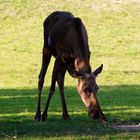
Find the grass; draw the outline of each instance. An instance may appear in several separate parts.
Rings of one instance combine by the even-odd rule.
[[[64,139],[104,139],[115,138],[117,139],[122,137],[126,139],[130,137],[131,138],[136,137],[134,138],[139,138],[140,136],[138,132],[127,132],[115,131],[108,127],[108,124],[104,125],[101,124],[96,121],[90,120],[87,115],[87,111],[79,97],[75,88],[71,87],[66,87],[66,96],[69,110],[72,120],[68,121],[64,121],[60,119],[61,117],[61,107],[60,98],[57,90],[51,103],[49,111],[49,117],[47,122],[43,123],[38,123],[33,120],[34,114],[36,107],[36,94],[37,89],[5,89],[1,90],[0,105],[1,114],[0,115],[1,120],[0,123],[1,128],[0,133],[4,133],[10,135],[8,136],[13,136],[17,135],[17,139],[44,139],[48,138],[51,139],[55,138]],[[140,114],[139,105],[140,107],[139,100],[139,94],[140,86],[115,86],[113,87],[103,86],[101,91],[99,93],[98,97],[103,110],[106,115],[108,119],[110,124],[135,124],[139,123],[139,112]],[[42,104],[44,108],[46,101],[45,99],[46,97],[43,93],[43,99]]]
[[[110,0],[105,1],[101,0],[69,1],[60,0],[59,2],[56,0],[47,0],[49,1],[39,0],[32,1],[24,0],[12,0],[8,1],[2,0],[0,2],[0,37],[0,104],[0,139],[9,139],[8,136],[12,137],[15,136],[19,139],[25,140],[26,139],[77,139],[140,139],[140,135],[139,132],[125,132],[111,129],[108,125],[109,124],[103,125],[88,118],[86,109],[81,100],[75,88],[77,82],[74,78],[73,80],[67,73],[65,81],[65,91],[69,112],[72,119],[71,121],[65,121],[61,120],[61,103],[58,90],[56,88],[56,93],[53,98],[50,105],[48,122],[42,123],[38,123],[33,120],[36,109],[37,91],[37,79],[41,64],[41,54],[43,43],[43,33],[42,24],[47,15],[56,10],[63,10],[70,11],[75,15],[82,19],[88,31],[89,39],[89,44],[91,52],[91,65],[93,69],[103,63],[104,65],[104,70],[97,80],[100,86],[100,90],[98,94],[98,99],[105,114],[108,119],[110,124],[114,125],[119,124],[138,124],[140,121],[140,104],[139,102],[140,98],[139,94],[140,88],[140,66],[139,62],[140,56],[140,13],[140,4],[138,0],[133,1],[129,0],[120,1]],[[47,92],[50,82],[54,60],[53,58],[49,67],[42,96],[42,110],[43,110],[46,102]]]

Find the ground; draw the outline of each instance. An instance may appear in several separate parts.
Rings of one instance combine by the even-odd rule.
[[[12,1],[1,0],[0,3],[0,59],[0,139],[7,139],[11,137],[24,140],[29,139],[96,139],[140,139],[139,131],[125,131],[111,128],[120,125],[138,125],[140,122],[140,98],[139,94],[140,88],[140,66],[139,62],[140,58],[140,0],[109,0],[105,1],[101,0],[76,0],[78,1],[70,0],[60,0],[59,2],[56,0],[29,0],[10,0]],[[70,122],[61,120],[61,103],[59,93],[57,88],[54,96],[51,102],[47,122],[43,123],[38,123],[33,120],[36,111],[37,91],[37,80],[41,65],[41,60],[43,41],[43,22],[50,13],[57,10],[62,10],[71,11],[76,16],[81,18],[87,29],[89,38],[89,45],[91,52],[91,66],[93,70],[101,64],[104,63],[104,69],[101,75],[97,79],[100,89],[98,95],[97,95],[102,109],[106,116],[109,122],[106,124],[101,124],[97,121],[88,118],[87,111],[78,94],[76,88],[77,80],[73,79],[67,74],[65,80],[65,93],[69,111],[71,118]],[[50,83],[50,82],[54,60],[53,58],[49,67],[45,81],[45,87],[42,95],[42,109],[43,111],[46,101],[47,93]]]

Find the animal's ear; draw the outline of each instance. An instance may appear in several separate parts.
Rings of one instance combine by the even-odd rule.
[[[102,66],[100,66],[93,72],[91,73],[94,74],[97,78],[98,74],[100,74],[102,72],[103,68],[103,64],[100,65]]]

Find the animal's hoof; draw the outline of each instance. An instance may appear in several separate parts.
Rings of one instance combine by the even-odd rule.
[[[39,122],[40,120],[41,122],[41,114],[37,114],[37,112],[34,118],[35,120]]]
[[[62,119],[65,120],[71,120],[70,116],[67,114],[66,115],[62,115]]]
[[[47,119],[47,115],[42,115],[42,120],[40,121],[45,122]]]

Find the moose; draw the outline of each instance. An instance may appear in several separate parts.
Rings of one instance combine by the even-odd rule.
[[[62,104],[62,108],[63,110],[62,115],[62,119],[66,120],[70,119],[67,108],[64,93],[64,79],[66,71],[73,77],[78,79],[77,89],[80,95],[83,102],[87,108],[89,117],[93,119],[97,119],[102,122],[108,121],[107,120],[101,109],[96,96],[97,92],[99,88],[96,82],[96,77],[101,73],[103,68],[103,64],[96,69],[92,73],[90,63],[90,53],[88,43],[88,37],[86,29],[83,23],[80,18],[74,17],[72,13],[64,11],[55,11],[46,18],[43,24],[44,28],[44,44],[42,54],[42,64],[40,73],[38,79],[39,79],[38,84],[38,97],[37,110],[35,116],[35,120],[40,121],[47,121],[49,103],[55,91],[55,87],[56,81],[59,88]],[[56,57],[53,70],[52,75],[51,85],[48,93],[48,97],[46,105],[44,111],[41,116],[41,95],[44,82],[44,78],[49,64],[52,56]]]

